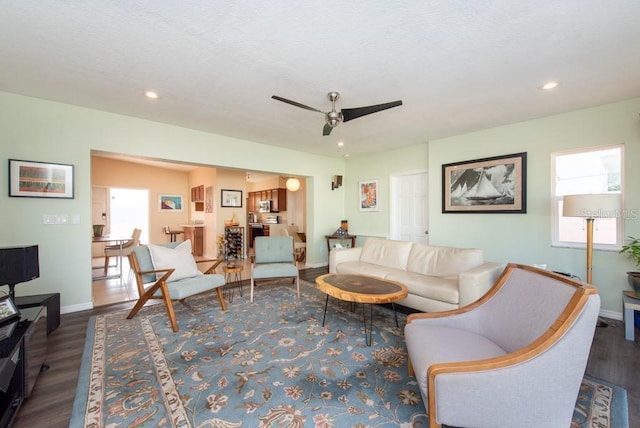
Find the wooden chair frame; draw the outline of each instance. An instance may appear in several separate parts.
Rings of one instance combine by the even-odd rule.
[[[126,319],[132,319],[143,306],[151,299],[158,299],[163,300],[174,332],[180,331],[179,329],[172,302],[167,284],[168,279],[175,269],[171,268],[158,270],[141,271],[136,255],[133,252],[128,255],[131,268],[134,272],[140,298],[128,315]],[[200,263],[213,262],[213,265],[206,270],[204,274],[211,274],[216,273],[215,270],[223,261],[223,259],[200,259],[195,262]],[[155,281],[155,283],[145,290],[143,276],[149,274],[164,273],[163,276]],[[221,305],[222,310],[226,311],[226,304],[223,297],[222,287],[217,287],[216,292]],[[159,290],[161,290],[161,296],[153,296]],[[185,299],[174,299],[181,302]]]

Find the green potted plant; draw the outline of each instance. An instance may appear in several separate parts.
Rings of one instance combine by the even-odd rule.
[[[640,238],[628,237],[627,242],[621,249],[619,253],[625,255],[634,262],[637,268],[640,269]],[[636,295],[640,295],[640,272],[636,271],[634,272],[627,272],[629,284],[635,289]]]

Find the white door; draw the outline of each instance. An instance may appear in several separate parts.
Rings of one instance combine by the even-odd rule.
[[[419,243],[428,244],[428,174],[425,172],[391,176],[391,186],[390,235],[391,239],[404,240]]]

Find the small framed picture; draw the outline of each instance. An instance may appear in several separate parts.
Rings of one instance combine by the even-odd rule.
[[[368,180],[364,181],[359,181],[359,211],[379,211],[379,184],[378,180]]]
[[[159,212],[181,212],[183,209],[183,197],[180,195],[170,195],[161,194],[159,197]]]
[[[59,198],[74,199],[74,166],[65,164],[50,163],[9,159],[9,197],[16,197]]]
[[[17,317],[21,314],[20,313],[14,302],[13,303],[12,299],[8,295],[0,297],[0,324]]]
[[[235,190],[221,189],[221,207],[242,207],[242,190]]]

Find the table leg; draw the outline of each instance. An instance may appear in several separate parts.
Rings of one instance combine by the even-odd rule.
[[[624,313],[625,335],[625,339],[631,341],[635,341],[635,334],[634,329],[635,325],[634,318],[634,310],[624,305]]]
[[[325,322],[327,310],[328,304],[329,296],[328,293],[326,298],[324,312],[322,325],[323,327],[325,326]]]
[[[396,310],[394,301],[393,303],[392,301],[392,306],[394,314],[395,321],[396,327],[399,327],[398,319]]]
[[[362,305],[363,319],[364,329],[366,344],[367,346],[371,346],[372,342],[372,309],[373,305],[371,304],[367,304],[363,303]],[[367,326],[366,316],[365,314],[366,312],[364,307],[368,305],[369,307],[369,325],[367,329]]]

